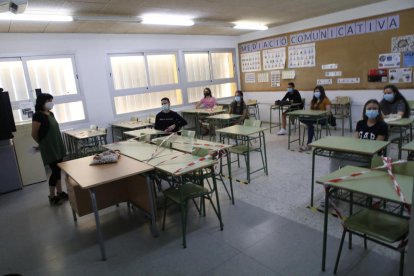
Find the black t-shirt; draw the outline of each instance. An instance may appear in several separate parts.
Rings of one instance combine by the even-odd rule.
[[[164,112],[162,111],[157,114],[156,117],[154,128],[157,130],[159,130],[163,131],[173,124],[177,125],[176,126],[172,132],[176,132],[183,126],[187,125],[187,121],[181,117],[178,113],[170,110],[169,112]]]
[[[48,115],[45,114],[39,111],[36,111],[33,116],[32,119],[32,121],[36,121],[40,123],[40,126],[38,135],[39,141],[43,139],[46,136],[49,129],[49,122]],[[49,111],[50,115],[50,116],[54,117],[54,115],[53,113]]]
[[[248,107],[247,106],[244,101],[239,105],[238,105],[236,101],[233,101],[231,104],[231,113],[234,114],[239,115],[243,115],[244,110]],[[248,117],[248,114],[247,115]]]
[[[295,107],[295,109],[303,109],[303,104],[301,96],[298,90],[296,89],[294,89],[292,93],[287,92],[283,98],[282,97],[282,101],[287,101],[285,100],[292,101],[294,102],[292,103],[300,103],[299,107]]]
[[[370,127],[367,125],[367,121],[363,120],[361,120],[357,122],[356,131],[358,132],[358,136],[360,139],[375,140],[376,140],[379,135],[386,137],[385,138],[386,141],[388,137],[388,125],[383,121],[379,121],[374,125]]]

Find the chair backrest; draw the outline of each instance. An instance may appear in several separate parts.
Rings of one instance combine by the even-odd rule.
[[[337,96],[336,98],[336,102],[338,102],[340,104],[350,104],[351,102],[351,100],[349,96]]]
[[[305,109],[306,103],[306,98],[302,98],[303,109]]]
[[[196,133],[194,132],[196,131],[190,130],[182,130],[181,134],[183,137],[187,137],[194,138]]]
[[[249,126],[260,127],[262,123],[261,120],[252,119],[250,118],[251,119],[246,119],[245,118],[244,123],[243,125],[245,126]]]
[[[253,105],[257,104],[257,99],[250,99],[248,100],[247,100],[246,104],[249,105]]]
[[[130,119],[130,121],[138,121],[138,117],[134,116],[131,116]]]
[[[90,127],[91,130],[98,130],[98,126],[93,124],[91,124]]]

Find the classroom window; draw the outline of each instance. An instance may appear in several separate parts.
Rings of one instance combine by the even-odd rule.
[[[114,56],[110,57],[110,61],[112,72],[112,77],[115,90],[127,89],[144,87],[148,86],[146,69],[145,68],[145,63],[144,56]]]
[[[213,96],[218,99],[220,98],[229,97],[233,96],[235,91],[237,90],[237,86],[236,83],[232,82],[233,83],[226,83],[214,85],[211,85],[195,87],[188,88],[188,99],[189,103],[191,103],[199,101],[204,96],[203,94],[204,88],[208,87],[211,89],[212,93]]]
[[[186,53],[185,56],[185,63],[187,80],[188,82],[203,81],[209,80],[211,79],[210,74],[209,57],[208,53]]]
[[[121,114],[150,109],[161,108],[161,99],[165,97],[170,99],[171,106],[183,104],[182,91],[179,89],[170,90],[158,92],[143,93],[139,94],[123,96],[114,97],[115,103],[116,114]]]
[[[213,79],[220,79],[233,78],[234,76],[233,56],[232,53],[225,52],[223,53],[213,53],[211,54],[212,66]]]
[[[150,83],[151,86],[167,85],[172,84],[178,84],[178,76],[176,58],[175,54],[160,54],[158,55],[147,55],[148,67]]]
[[[83,101],[80,95],[77,81],[77,77],[74,60],[73,56],[44,56],[40,57],[23,57],[11,59],[0,59],[0,87],[9,92],[15,122],[22,122],[31,120],[30,112],[28,113],[26,109],[28,105],[34,109],[36,100],[35,89],[40,88],[43,93],[49,93],[53,95],[55,104],[53,111],[60,124],[63,123],[85,120],[85,114]]]
[[[24,73],[23,65],[21,60],[7,60],[1,61],[0,59],[0,87],[4,89],[4,91],[8,91],[11,102],[19,101],[24,100],[28,100],[29,96]]]

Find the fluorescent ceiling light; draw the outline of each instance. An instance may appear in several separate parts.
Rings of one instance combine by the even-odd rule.
[[[45,21],[62,22],[66,22],[73,21],[73,17],[71,16],[56,15],[36,14],[20,14],[4,13],[0,13],[0,20],[4,20],[23,21]]]
[[[142,20],[141,23],[144,24],[166,25],[183,26],[192,26],[194,25],[194,21],[187,17],[176,16],[166,15],[157,15],[153,14],[155,15],[146,15],[142,16]]]
[[[268,27],[264,25],[254,24],[236,23],[234,27],[232,28],[239,29],[256,30],[267,30],[268,28]]]

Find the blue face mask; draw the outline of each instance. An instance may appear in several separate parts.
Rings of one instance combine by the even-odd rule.
[[[169,104],[163,104],[162,106],[162,110],[167,111],[169,110]]]
[[[293,93],[294,89],[293,91],[293,88],[289,88],[291,87],[287,88],[287,92],[289,93]]]
[[[235,100],[236,102],[240,102],[241,101],[241,97],[239,96],[235,96]]]
[[[321,95],[320,91],[315,91],[314,94],[315,98],[319,99]]]
[[[392,93],[390,94],[384,94],[383,98],[387,101],[389,102],[393,102],[394,100],[394,94]]]
[[[365,114],[368,118],[369,119],[373,119],[377,118],[378,114],[379,116],[379,111],[374,109],[370,110],[366,110]]]

